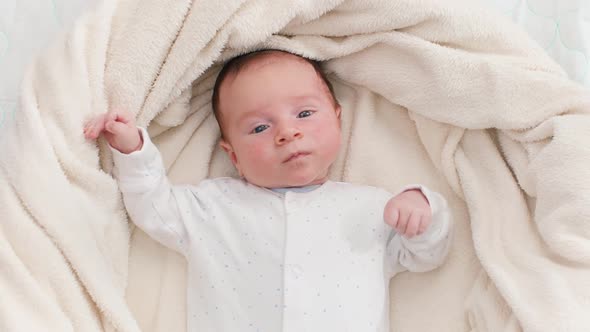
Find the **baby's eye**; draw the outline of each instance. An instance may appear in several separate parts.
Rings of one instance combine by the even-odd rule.
[[[266,125],[260,125],[256,127],[252,130],[251,134],[252,133],[256,134],[262,132],[268,128],[270,126]]]
[[[301,112],[300,112],[297,117],[300,118],[308,117],[312,115],[313,113],[312,111],[306,110]]]

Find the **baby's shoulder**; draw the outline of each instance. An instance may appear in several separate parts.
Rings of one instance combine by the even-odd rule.
[[[246,187],[247,185],[244,180],[232,177],[219,177],[215,178],[207,178],[202,180],[197,184],[192,187],[197,191],[208,192],[214,191],[217,192],[228,192],[229,190],[242,189]]]
[[[347,195],[361,196],[370,198],[381,197],[391,197],[392,195],[390,192],[383,188],[369,185],[352,183],[348,182],[343,182],[333,181],[333,187],[336,191],[341,193]]]

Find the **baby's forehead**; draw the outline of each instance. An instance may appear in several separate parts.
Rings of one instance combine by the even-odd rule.
[[[305,59],[293,54],[281,52],[273,52],[259,55],[251,58],[246,61],[239,67],[237,69],[234,74],[234,79],[239,76],[243,75],[254,74],[259,70],[269,65],[276,66],[282,66],[297,65],[311,69],[313,72],[313,66]]]
[[[250,91],[257,90],[258,85],[253,85],[249,79],[252,77],[258,77],[264,70],[268,75],[269,71],[274,78],[280,78],[279,80],[275,80],[273,84],[279,84],[282,86],[293,84],[288,76],[290,72],[296,71],[299,78],[298,84],[312,84],[322,90],[321,78],[312,65],[305,60],[294,55],[284,54],[270,54],[263,57],[261,56],[251,60],[247,63],[243,64],[234,72],[226,77],[219,89],[225,92],[218,95],[221,100],[226,100],[234,98],[236,94],[229,92],[241,91],[244,85],[248,86]],[[305,83],[301,82],[302,79],[307,82],[314,81],[311,83]],[[265,85],[260,85],[260,89],[265,89]],[[290,67],[287,72],[283,71],[288,67]],[[294,66],[298,67],[294,69]]]
[[[252,58],[253,63],[259,62],[260,63],[289,63],[294,62],[304,64],[308,64],[307,60],[297,55],[289,53],[281,52],[271,52]]]
[[[234,103],[241,99],[239,96],[256,90],[259,85],[250,81],[250,77],[266,72],[262,77],[269,74],[274,76],[273,82],[274,86],[303,86],[309,87],[314,90],[311,94],[324,94],[327,98],[332,99],[332,94],[327,82],[322,82],[325,80],[322,75],[319,68],[311,61],[294,54],[278,51],[270,51],[252,55],[243,59],[238,59],[237,63],[231,64],[227,72],[223,77],[218,87],[217,100],[217,119],[221,121],[222,112],[224,117],[234,113],[236,107],[242,108],[235,104],[227,110],[228,102]],[[293,75],[298,77],[297,83],[292,82],[287,75]],[[263,84],[259,87],[264,90],[268,87]],[[268,69],[267,66],[273,66]]]

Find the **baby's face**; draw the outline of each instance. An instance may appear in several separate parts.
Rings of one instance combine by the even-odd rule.
[[[340,145],[340,108],[334,105],[328,90],[323,84],[321,79],[310,64],[285,56],[260,60],[247,66],[234,77],[230,77],[221,85],[220,102],[225,140],[220,143],[239,172],[248,182],[268,188],[300,186],[323,183],[327,178],[329,168],[336,158]]]

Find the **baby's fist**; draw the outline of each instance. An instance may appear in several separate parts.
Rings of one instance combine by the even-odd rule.
[[[384,211],[384,219],[386,223],[392,227],[401,235],[408,238],[424,233],[431,223],[431,210],[428,201],[419,189],[413,189],[404,192],[390,199],[387,204]]]
[[[136,127],[133,114],[130,112],[122,110],[111,110],[109,112],[96,116],[87,123],[84,128],[84,134],[87,139],[96,139],[102,134],[111,146],[121,152],[127,154],[141,149],[143,142],[140,132]]]

